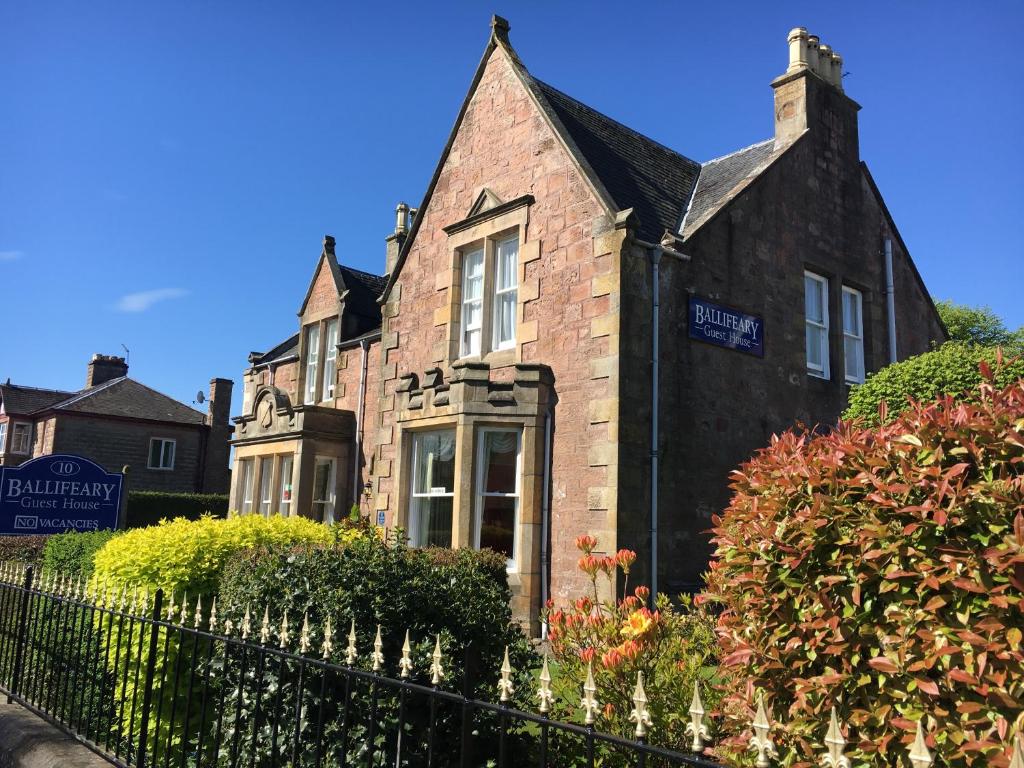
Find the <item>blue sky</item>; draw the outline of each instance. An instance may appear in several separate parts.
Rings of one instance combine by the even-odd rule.
[[[510,19],[512,41],[531,73],[696,160],[707,160],[772,135],[771,79],[787,65],[786,32],[804,25],[845,56],[847,93],[861,104],[861,149],[934,296],[993,307],[1012,326],[1024,324],[1024,304],[1020,300],[1024,206],[1024,93],[1014,35],[1024,26],[1024,4],[943,2],[785,3],[741,2],[570,3],[566,2],[473,3],[183,2],[39,2],[0,7],[0,276],[3,337],[0,376],[40,387],[79,388],[92,352],[117,353],[130,348],[132,376],[188,403],[213,375],[239,379],[249,351],[268,348],[290,334],[325,232],[336,234],[341,261],[379,273],[396,201],[419,202],[487,39],[492,11]]]

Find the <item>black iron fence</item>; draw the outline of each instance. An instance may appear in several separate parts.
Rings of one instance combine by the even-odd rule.
[[[472,658],[458,660],[464,665],[462,692],[445,689],[447,661],[438,640],[429,668],[415,672],[407,643],[396,665],[385,660],[379,641],[363,655],[371,669],[356,667],[360,654],[351,630],[343,666],[328,661],[339,642],[329,624],[314,634],[306,623],[289,625],[287,614],[271,625],[268,611],[259,623],[247,612],[237,623],[218,617],[216,605],[174,606],[175,596],[122,591],[116,595],[49,575],[36,585],[32,568],[0,570],[0,691],[55,724],[118,766],[210,767],[461,766],[721,766],[696,755],[673,752],[645,743],[646,702],[640,684],[633,714],[639,736],[631,739],[597,731],[594,726],[550,719],[551,690],[544,674],[537,681],[537,713],[511,707],[512,677],[506,663],[495,683],[498,702],[472,698]],[[581,705],[591,721],[598,704],[588,707],[586,690]],[[396,677],[384,674],[386,668],[397,666]]]

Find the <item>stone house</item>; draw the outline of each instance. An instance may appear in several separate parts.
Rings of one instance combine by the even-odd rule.
[[[215,378],[210,383],[207,414],[198,411],[128,377],[125,358],[95,354],[88,364],[85,388],[76,392],[45,389],[5,383],[0,385],[0,465],[15,466],[36,457],[54,454],[73,454],[91,459],[109,472],[120,472],[127,466],[126,487],[130,490],[194,493],[227,493],[230,485],[229,459],[231,380]]]
[[[381,525],[404,528],[414,545],[487,546],[507,554],[515,613],[535,629],[543,601],[570,599],[584,587],[573,542],[582,533],[594,534],[608,553],[627,546],[639,553],[635,577],[669,594],[698,588],[708,560],[710,516],[728,502],[728,473],[778,432],[795,424],[832,425],[845,405],[850,386],[889,362],[925,351],[947,336],[908,251],[858,151],[857,104],[842,91],[841,58],[802,28],[789,33],[789,67],[773,81],[775,135],[722,158],[700,163],[639,134],[531,76],[509,43],[507,22],[496,17],[480,64],[418,210],[400,204],[382,278],[339,266],[333,238],[327,238],[293,336],[268,352],[250,355],[243,415],[237,419],[234,509],[335,519],[353,502]]]

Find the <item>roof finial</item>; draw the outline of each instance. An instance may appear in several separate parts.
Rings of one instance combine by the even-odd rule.
[[[510,30],[510,24],[506,19],[496,14],[492,16],[491,23],[492,33],[496,37],[504,42],[508,43],[508,34]]]
[[[335,255],[335,238],[331,235],[325,233],[323,240],[323,250],[325,254]]]

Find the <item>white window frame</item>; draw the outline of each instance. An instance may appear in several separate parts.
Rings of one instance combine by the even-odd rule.
[[[261,515],[268,518],[274,511],[274,488],[273,477],[275,458],[272,456],[264,456],[259,459],[260,472],[259,475],[259,487],[258,510]]]
[[[442,427],[425,431],[412,432],[410,444],[410,461],[411,473],[409,483],[410,502],[409,509],[408,530],[410,546],[415,547],[421,547],[426,546],[426,542],[421,540],[420,531],[420,520],[422,513],[420,507],[422,500],[428,500],[435,497],[452,499],[452,516],[453,536],[452,545],[457,544],[454,540],[454,528],[456,511],[454,501],[454,492],[458,479],[453,479],[452,491],[439,490],[440,487],[431,487],[424,491],[417,491],[416,486],[419,470],[419,454],[418,445],[426,436],[440,432],[451,432],[453,441],[457,441],[457,431],[453,424],[451,427]],[[458,469],[456,462],[456,474]]]
[[[844,341],[844,369],[846,382],[852,384],[864,383],[865,377],[864,336],[863,311],[863,295],[861,291],[845,285],[842,288],[842,317]],[[847,297],[851,297],[855,301],[856,311],[856,328],[847,327],[847,314],[846,307]],[[860,370],[852,372],[847,368],[848,352],[849,345],[854,345],[855,355]]]
[[[829,282],[827,278],[812,272],[804,270],[805,304],[805,348],[806,366],[808,374],[817,378],[830,379],[829,342]],[[822,307],[822,323],[814,320],[806,316],[806,295],[808,278],[819,287]],[[819,367],[812,364],[809,357],[806,353],[806,329],[809,325],[819,331],[820,345],[820,354],[823,365]]]
[[[326,401],[334,398],[337,373],[336,361],[337,357],[337,347],[339,335],[339,318],[332,318],[325,322],[324,327],[325,345],[322,390],[322,400]]]
[[[487,287],[487,261],[485,244],[481,244],[464,249],[462,253],[462,284],[460,318],[460,357],[476,356],[484,354],[484,320],[486,311]],[[467,265],[471,257],[476,257],[478,254],[481,261],[481,273],[479,278],[481,282],[480,297],[472,299],[468,298],[468,285],[470,274]],[[479,323],[471,328],[467,324],[467,308],[476,304],[479,308]],[[476,331],[478,340],[478,349],[473,351],[468,342],[467,336],[470,331]]]
[[[277,492],[276,490],[279,505],[278,510],[281,515],[285,516],[289,516],[291,512],[291,507],[293,500],[293,484],[294,456],[290,454],[280,456],[279,477]]]
[[[163,437],[151,437],[149,443],[149,450],[147,458],[147,468],[151,470],[162,471],[173,471],[175,466],[176,456],[176,439]],[[155,466],[152,464],[154,443],[161,443],[159,465]],[[170,458],[169,465],[166,465],[168,445],[170,448]]]
[[[0,422],[0,455],[4,454],[6,449],[7,422]]]
[[[518,275],[519,241],[518,234],[495,241],[492,248],[493,278],[491,282],[492,288],[491,295],[492,309],[491,313],[492,321],[492,332],[491,349],[497,351],[514,348],[516,343],[517,325],[516,321],[518,288]],[[502,248],[514,244],[514,261],[512,275],[512,284],[499,289],[498,280],[500,272],[499,263],[502,253]],[[512,333],[511,338],[503,340],[499,338],[501,297],[511,295],[512,303]]]
[[[319,521],[328,524],[334,523],[337,518],[336,513],[336,481],[337,461],[334,457],[322,456],[317,455],[314,460],[313,484],[312,489],[314,495],[311,502],[314,519],[319,519]],[[317,499],[315,495],[317,491],[316,484],[316,471],[322,463],[328,463],[330,468],[328,478],[326,499]],[[317,515],[318,505],[322,505]]]
[[[474,504],[473,545],[476,550],[480,547],[484,497],[515,498],[515,506],[513,522],[513,540],[512,555],[507,562],[507,571],[512,572],[518,571],[518,560],[520,545],[521,490],[522,462],[522,429],[518,427],[481,427],[477,433],[477,438]],[[484,437],[487,433],[514,433],[516,437],[515,491],[510,493],[485,492],[484,487],[486,464],[485,448],[486,444]]]
[[[241,502],[239,511],[243,514],[250,514],[253,510],[253,504],[255,473],[255,460],[252,458],[241,459],[240,498]]]
[[[306,347],[305,374],[305,387],[304,404],[311,405],[317,403],[317,393],[319,366],[320,326],[319,322],[308,325],[304,330]]]

